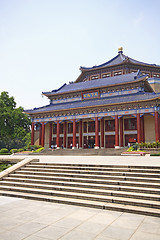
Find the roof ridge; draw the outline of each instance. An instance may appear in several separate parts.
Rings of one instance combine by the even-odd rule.
[[[106,62],[102,64],[93,66],[94,67],[84,67],[80,66],[80,70],[85,69],[83,70],[87,69],[90,69],[100,67],[106,66],[104,65],[108,64],[116,59],[120,56],[120,53],[117,54],[119,55],[117,55],[113,58]]]

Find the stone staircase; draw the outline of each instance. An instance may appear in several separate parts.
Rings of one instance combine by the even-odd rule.
[[[32,162],[5,177],[0,182],[0,195],[26,198],[31,199],[47,201],[61,203],[105,209],[119,211],[134,213],[160,217],[160,167],[142,166],[103,165],[71,164],[48,163]]]
[[[106,148],[102,149],[70,149],[55,149],[52,151],[51,149],[47,149],[37,154],[40,155],[54,155],[71,156],[92,156],[96,155],[103,156],[120,156],[122,152],[123,152],[128,148],[122,148],[118,149],[112,148]]]

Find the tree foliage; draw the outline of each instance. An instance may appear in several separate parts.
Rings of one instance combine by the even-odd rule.
[[[19,148],[24,147],[26,139],[28,142],[28,137],[30,133],[30,128],[31,122],[27,114],[23,113],[23,109],[22,107],[16,108],[16,102],[15,102],[13,97],[9,97],[9,93],[5,91],[1,93],[0,98],[0,148],[5,147],[9,149],[14,148]]]

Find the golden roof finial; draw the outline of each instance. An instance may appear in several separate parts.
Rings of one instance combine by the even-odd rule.
[[[118,49],[118,53],[123,53],[123,47],[119,47]]]

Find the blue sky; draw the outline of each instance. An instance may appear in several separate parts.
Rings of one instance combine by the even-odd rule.
[[[10,96],[14,96],[18,106],[28,109],[45,105],[49,103],[47,98],[41,96],[42,91],[51,91],[70,81],[74,81],[80,73],[79,67],[83,65],[87,67],[104,63],[117,55],[118,47],[122,46],[124,50],[124,54],[138,60],[150,63],[155,63],[160,65],[159,49],[160,49],[160,0],[127,0],[55,0],[0,0],[0,92],[4,91],[8,91]]]

